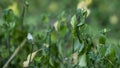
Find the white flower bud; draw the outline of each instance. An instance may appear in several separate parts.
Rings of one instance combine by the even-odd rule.
[[[29,40],[33,40],[33,37],[31,33],[28,33],[27,38]]]

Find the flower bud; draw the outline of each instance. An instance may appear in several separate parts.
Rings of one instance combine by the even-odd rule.
[[[27,38],[29,40],[33,40],[33,37],[31,33],[28,33]]]

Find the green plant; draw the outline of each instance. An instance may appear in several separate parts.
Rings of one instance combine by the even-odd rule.
[[[55,23],[48,23],[49,20],[51,20],[47,14],[41,14],[41,17],[39,17],[42,23],[40,23],[41,27],[39,26],[36,31],[36,28],[34,28],[38,26],[33,27],[33,24],[29,23],[29,24],[30,25],[26,24],[26,19],[25,14],[28,9],[28,7],[31,8],[26,0],[24,2],[23,10],[21,12],[21,16],[19,17],[15,16],[15,15],[12,9],[5,9],[5,11],[3,11],[3,19],[4,23],[1,27],[0,40],[0,67],[6,68],[7,67],[14,68],[18,67],[19,68],[25,67],[32,68],[119,68],[120,66],[120,54],[119,50],[120,48],[120,44],[116,42],[114,43],[110,42],[110,40],[107,36],[107,33],[111,31],[107,28],[95,31],[95,29],[89,24],[85,22],[87,22],[86,20],[88,15],[87,11],[82,9],[78,9],[74,12],[71,12],[71,14],[69,14],[65,11],[61,12],[55,20]],[[67,3],[67,1],[64,2]]]

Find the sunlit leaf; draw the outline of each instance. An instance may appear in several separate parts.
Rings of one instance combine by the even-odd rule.
[[[7,7],[10,9],[12,9],[16,16],[19,16],[19,11],[17,2],[15,2],[11,5]]]
[[[83,54],[83,55],[79,57],[79,66],[82,67],[86,67],[87,65],[86,57],[86,53]]]

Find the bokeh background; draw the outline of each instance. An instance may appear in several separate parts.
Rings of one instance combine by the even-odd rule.
[[[37,29],[39,29],[35,26],[42,27],[41,24],[44,23],[48,23],[55,22],[60,13],[62,13],[64,10],[69,16],[69,14],[71,15],[75,13],[73,12],[75,12],[78,5],[81,0],[59,0],[61,1],[57,0],[38,0],[34,1],[29,1],[29,7],[27,12],[26,13],[25,24],[32,25],[31,28],[34,27]],[[104,28],[110,28],[111,30],[112,31],[108,34],[113,38],[117,38],[118,39],[120,38],[119,35],[120,32],[119,27],[120,10],[119,3],[120,1],[118,0],[99,0],[101,1],[97,0],[85,0],[86,4],[87,4],[87,8],[90,10],[90,14],[87,20],[87,23],[89,23],[96,26],[93,27]],[[24,5],[23,1],[25,0],[1,0],[0,3],[0,11],[1,11],[6,8],[12,8],[15,14],[19,17],[21,13],[23,8],[23,3]]]

